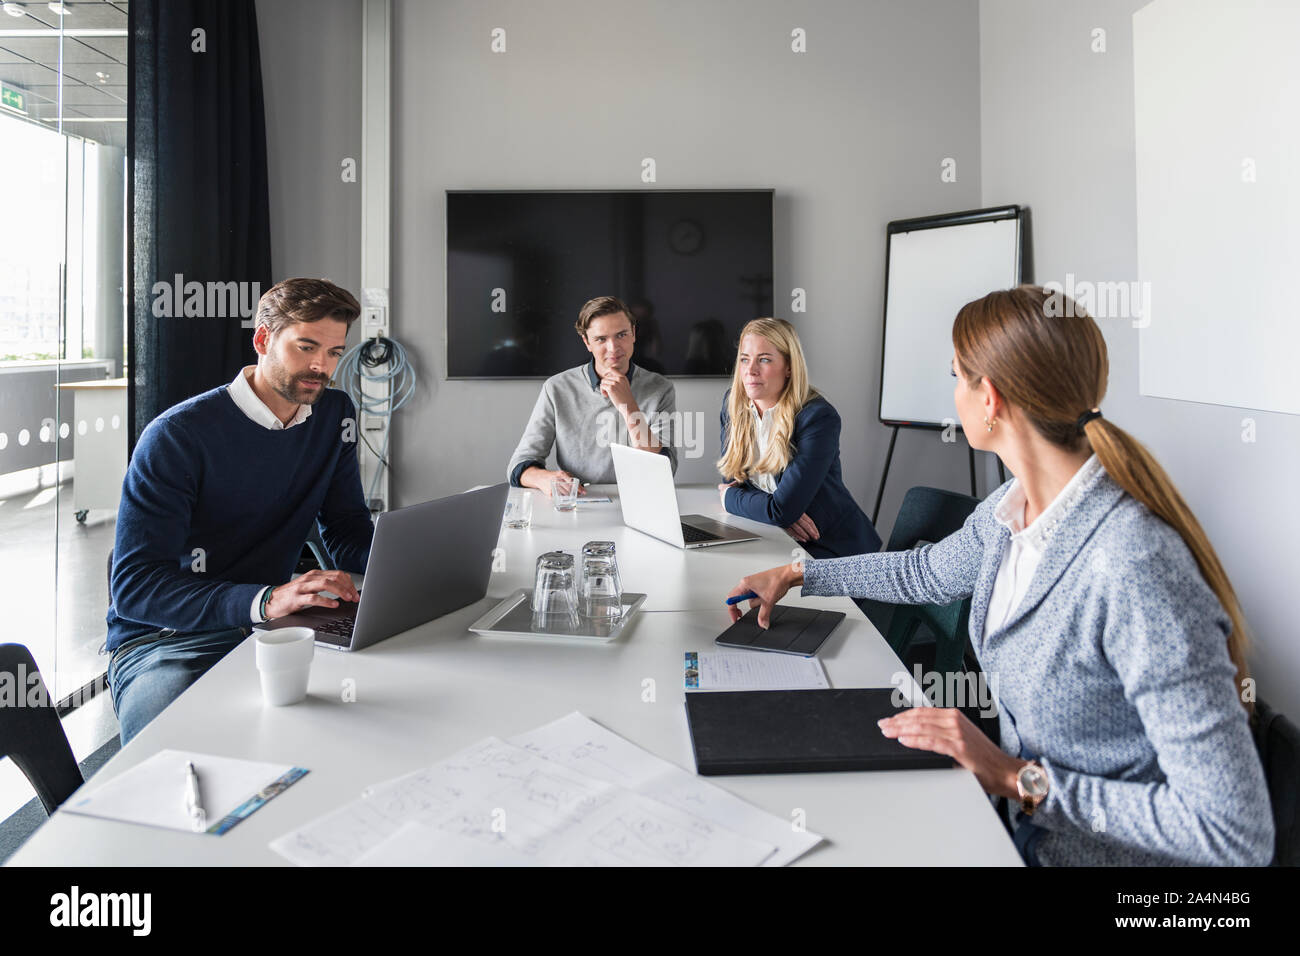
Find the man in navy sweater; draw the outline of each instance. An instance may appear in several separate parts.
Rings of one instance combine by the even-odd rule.
[[[254,344],[259,363],[243,369],[233,382],[177,404],[150,423],[140,438],[127,470],[117,522],[108,617],[109,680],[123,744],[251,632],[251,625],[312,606],[338,606],[324,591],[354,602],[359,596],[347,572],[365,573],[374,529],[361,489],[356,450],[357,423],[354,405],[343,392],[325,388],[345,348],[346,333],[361,309],[352,294],[323,279],[290,279],[273,286],[259,299]],[[312,523],[318,521],[336,571],[313,571],[290,581]]]

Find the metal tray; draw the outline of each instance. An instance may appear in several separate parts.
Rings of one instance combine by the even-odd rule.
[[[506,637],[569,641],[583,643],[607,643],[619,638],[646,599],[645,593],[625,592],[622,596],[624,611],[618,623],[608,624],[580,617],[576,628],[561,627],[544,631],[534,627],[531,606],[532,588],[521,588],[511,594],[470,626],[469,630],[487,637]]]

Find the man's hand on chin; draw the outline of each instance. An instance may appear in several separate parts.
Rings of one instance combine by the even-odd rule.
[[[617,407],[621,407],[626,409],[635,408],[635,404],[629,382],[626,376],[615,369],[611,369],[602,374],[600,389],[601,393]]]

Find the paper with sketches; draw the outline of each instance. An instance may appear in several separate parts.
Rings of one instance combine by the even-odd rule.
[[[820,834],[795,829],[792,821],[756,808],[735,795],[666,760],[661,759],[603,727],[576,711],[550,724],[512,738],[510,742],[591,777],[635,791],[657,801],[749,837],[776,845],[777,851],[761,865],[784,866],[822,841]]]
[[[583,774],[493,737],[432,766],[370,789],[370,795],[323,816],[271,843],[271,848],[298,865],[344,865],[357,862],[392,839],[405,824],[412,822],[480,843],[486,848],[482,861],[457,857],[462,862],[494,863],[503,847],[540,865],[720,866],[757,865],[776,851],[775,845],[737,834],[717,824]]]

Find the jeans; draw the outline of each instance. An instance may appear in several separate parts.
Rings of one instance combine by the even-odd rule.
[[[1042,866],[1037,853],[1037,844],[1046,831],[1030,822],[1031,818],[1018,809],[1016,815],[1016,829],[1013,835],[1013,843],[1027,865],[1033,867]]]
[[[242,642],[250,631],[245,628],[231,628],[214,631],[182,634],[167,630],[141,636],[124,643],[113,653],[107,671],[115,712],[119,720],[121,742],[123,747],[147,724],[218,661]]]

